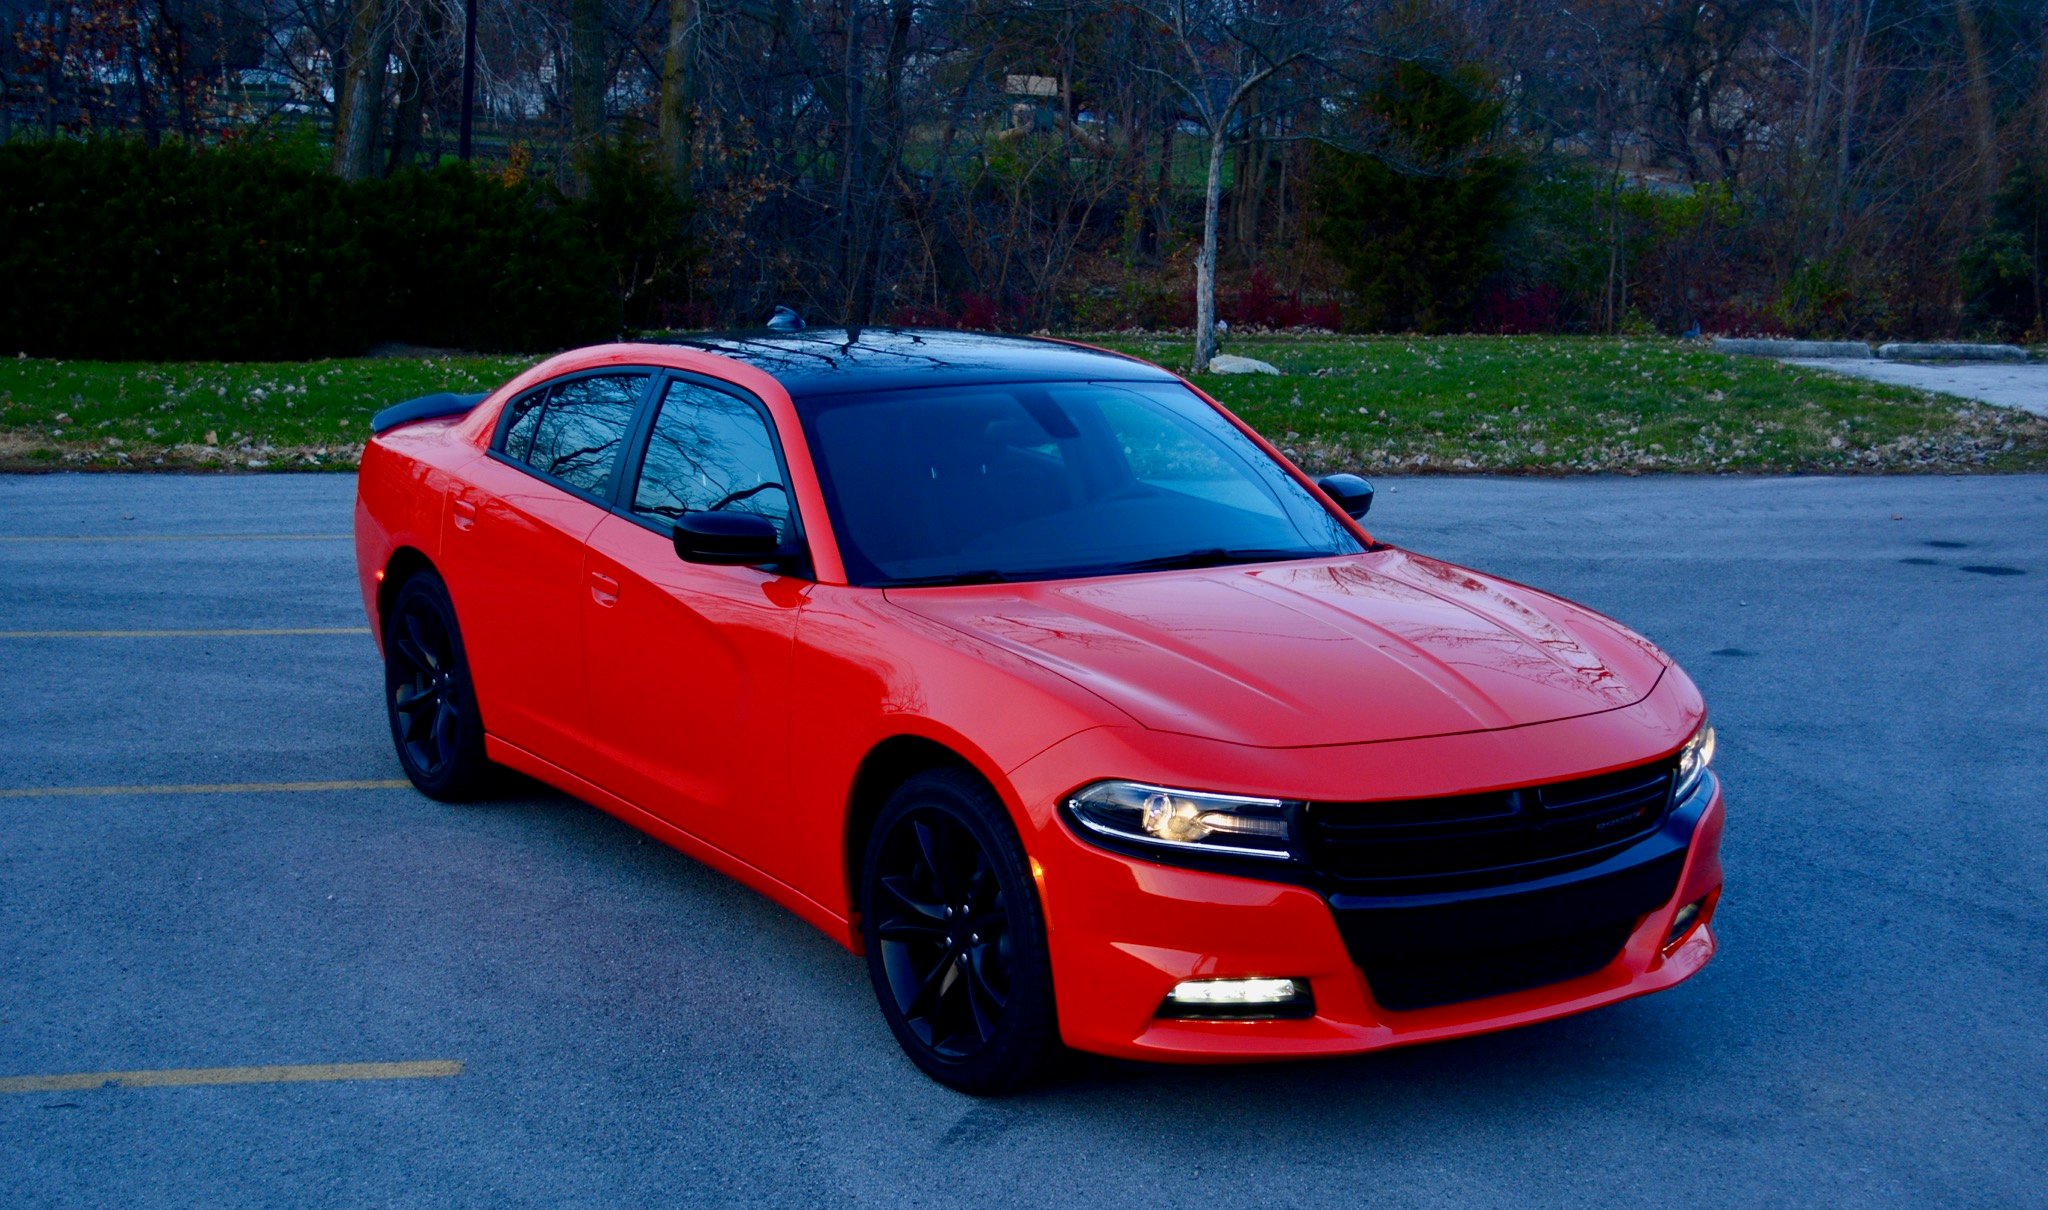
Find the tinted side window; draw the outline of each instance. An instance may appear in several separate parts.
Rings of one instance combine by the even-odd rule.
[[[547,388],[540,388],[514,399],[508,406],[510,414],[504,446],[505,454],[525,462],[530,454],[534,431],[540,418],[548,393]]]
[[[575,379],[552,387],[538,421],[534,423],[530,448],[525,460],[536,469],[596,495],[605,495],[618,448],[630,426],[635,408],[650,377],[646,374],[616,374]],[[515,416],[513,434],[508,436],[508,453],[512,451],[511,440],[524,416]]]
[[[774,436],[762,414],[750,404],[729,394],[680,380],[668,386],[650,435],[632,505],[636,513],[673,519],[688,511],[746,511],[770,518],[786,540],[790,535],[790,499],[781,477]]]

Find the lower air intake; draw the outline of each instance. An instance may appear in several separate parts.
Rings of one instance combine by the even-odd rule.
[[[1618,956],[1633,928],[1633,920],[1544,941],[1491,951],[1407,957],[1373,961],[1362,968],[1375,1000],[1384,1008],[1396,1011],[1423,1009],[1519,991],[1576,978],[1602,969]]]

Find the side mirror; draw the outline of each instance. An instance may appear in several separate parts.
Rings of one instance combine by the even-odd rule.
[[[1342,510],[1355,519],[1363,519],[1370,510],[1374,496],[1374,489],[1368,480],[1353,474],[1344,473],[1330,475],[1316,480],[1316,485],[1332,499]]]
[[[684,513],[674,524],[673,541],[676,554],[686,562],[717,565],[755,565],[787,562],[792,556],[783,547],[774,523],[766,517],[746,512],[694,511]]]

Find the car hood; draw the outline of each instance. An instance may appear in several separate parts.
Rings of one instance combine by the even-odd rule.
[[[1514,727],[1617,709],[1639,702],[1654,687],[1669,662],[1646,641],[1604,618],[1555,597],[1428,558],[1389,549],[1346,558],[976,588],[891,590],[888,599],[904,609],[1037,663],[1092,691],[1147,728],[1264,747],[1297,747],[1392,740]]]

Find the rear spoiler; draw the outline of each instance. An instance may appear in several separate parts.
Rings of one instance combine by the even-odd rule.
[[[443,392],[415,398],[392,406],[375,413],[371,421],[372,434],[381,434],[400,425],[422,420],[464,415],[471,411],[487,397],[488,392],[461,395]]]

